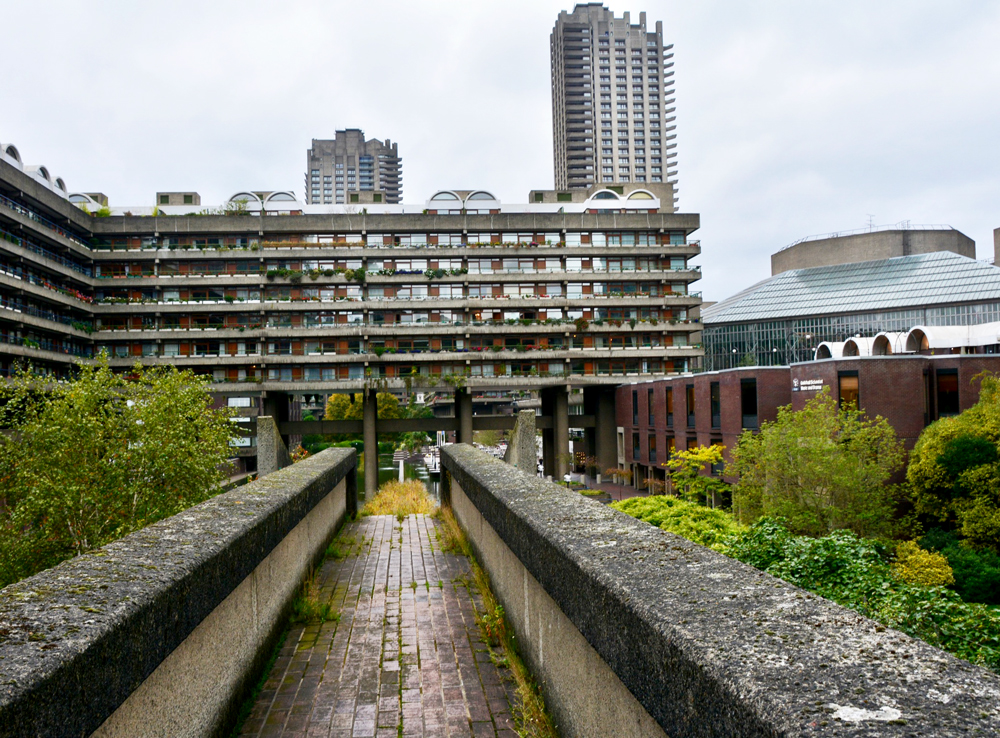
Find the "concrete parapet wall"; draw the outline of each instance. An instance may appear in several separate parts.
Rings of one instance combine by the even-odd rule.
[[[299,585],[347,514],[357,458],[353,449],[329,449],[323,453],[208,501],[97,550],[0,590],[0,736],[201,736],[221,734],[231,728],[239,706],[268,655]]]
[[[764,573],[537,478],[527,476],[467,445],[445,447],[441,459],[451,478],[450,500],[457,518],[487,572],[564,736],[632,735],[709,736],[947,736],[1000,734],[1000,680],[997,676]]]

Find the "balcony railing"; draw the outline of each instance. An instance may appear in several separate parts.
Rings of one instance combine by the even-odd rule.
[[[0,204],[26,217],[55,232],[61,236],[89,250],[91,246],[74,235],[70,233],[60,226],[38,214],[32,210],[4,196],[0,195]]]
[[[92,269],[79,264],[37,244],[30,240],[21,236],[17,236],[5,230],[0,229],[0,239],[4,240],[31,251],[43,257],[56,262],[86,276],[92,276]]]

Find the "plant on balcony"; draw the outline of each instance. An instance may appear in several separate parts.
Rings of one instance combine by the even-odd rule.
[[[586,331],[589,326],[589,322],[584,318],[580,317],[582,318],[577,318],[574,322],[577,331],[580,332]],[[595,321],[595,324],[600,324],[600,321]]]
[[[632,317],[629,321],[629,324],[630,328],[634,329],[637,323],[636,319]]]

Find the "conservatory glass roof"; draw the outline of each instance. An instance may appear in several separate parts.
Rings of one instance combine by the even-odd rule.
[[[1000,300],[1000,268],[950,252],[935,252],[880,260],[792,270],[773,276],[703,310],[703,322],[707,324],[745,322],[813,315],[842,314],[935,305]]]

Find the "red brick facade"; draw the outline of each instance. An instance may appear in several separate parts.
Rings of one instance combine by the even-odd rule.
[[[914,355],[840,358],[776,367],[755,367],[679,376],[621,386],[616,393],[616,415],[619,428],[624,431],[625,463],[636,472],[636,484],[652,472],[661,480],[671,441],[677,448],[722,443],[728,449],[734,446],[744,429],[757,429],[761,423],[775,420],[778,408],[787,405],[798,411],[825,386],[836,399],[856,376],[859,406],[869,415],[886,417],[908,449],[913,446],[923,428],[942,415],[970,408],[979,398],[979,382],[973,378],[985,370],[1000,373],[1000,355],[954,355]],[[756,419],[743,415],[743,395],[755,391],[757,410]],[[687,387],[694,391],[694,425],[688,426]],[[712,414],[712,391],[718,385],[718,414]],[[667,416],[667,392],[672,391],[672,418]],[[655,458],[650,460],[650,437],[655,437]],[[633,395],[638,405],[633,423]],[[651,418],[649,392],[653,393]],[[638,454],[633,451],[637,439]]]

